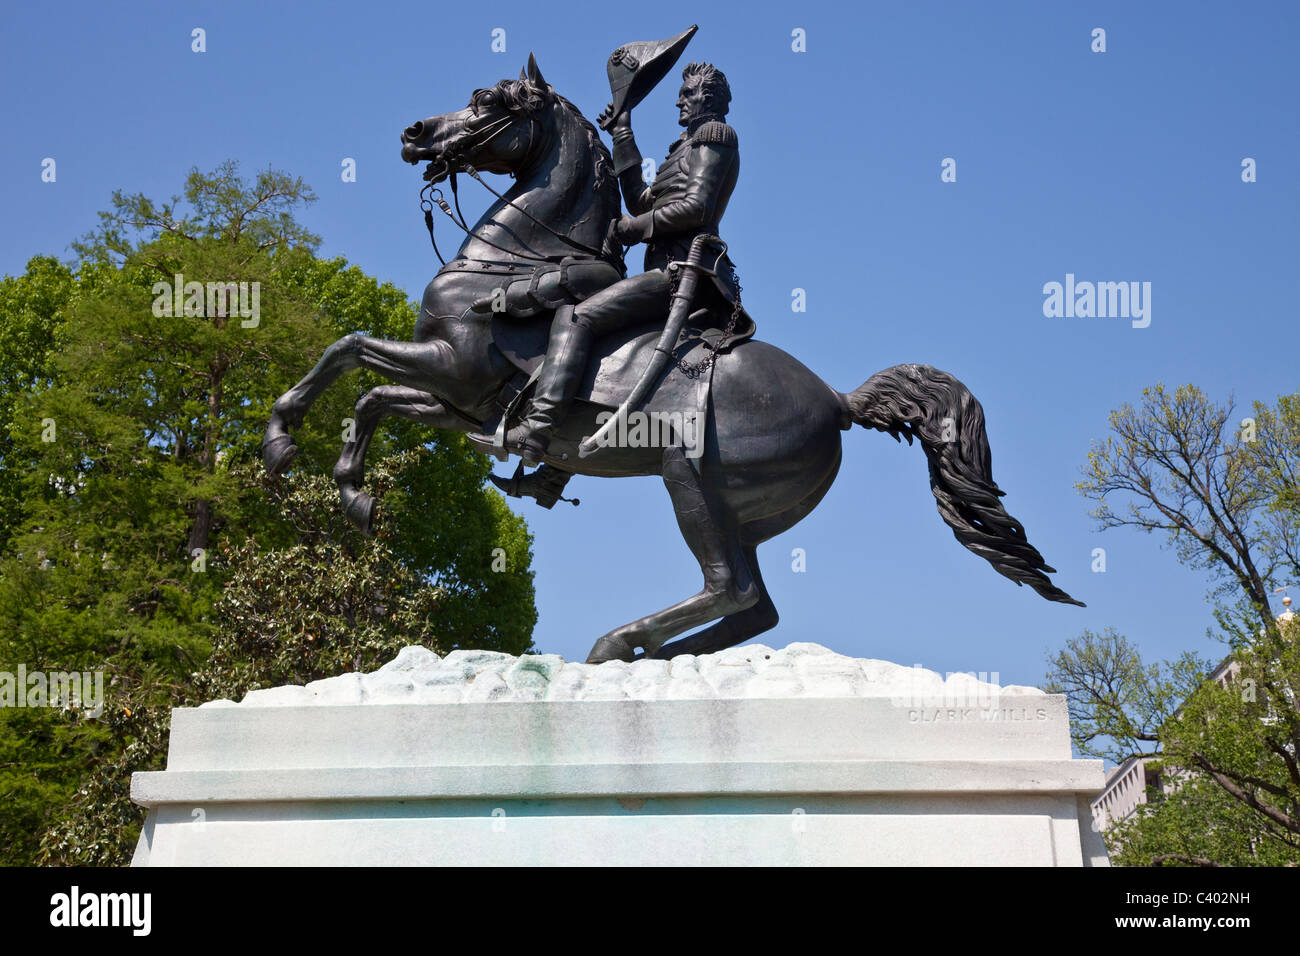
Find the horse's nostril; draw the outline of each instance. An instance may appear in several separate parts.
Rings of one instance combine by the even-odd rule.
[[[423,121],[418,121],[405,129],[402,135],[402,142],[409,142],[417,139],[423,135],[425,129],[425,125]]]

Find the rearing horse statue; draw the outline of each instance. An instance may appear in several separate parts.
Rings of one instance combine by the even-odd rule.
[[[552,437],[544,462],[562,472],[602,477],[661,475],[683,535],[703,571],[703,589],[681,602],[617,628],[598,638],[587,661],[656,657],[708,653],[744,642],[776,626],[779,617],[761,578],[757,545],[791,528],[822,501],[841,464],[841,432],[857,425],[922,442],[940,514],[961,544],[991,563],[997,572],[1053,601],[1081,605],[1050,581],[1051,569],[998,499],[1004,494],[992,479],[982,407],[964,385],[946,372],[924,365],[899,365],[878,372],[849,394],[835,390],[788,353],[751,337],[718,351],[708,375],[685,374],[685,362],[667,367],[638,409],[644,416],[680,422],[697,413],[696,443],[617,441],[587,455],[578,450],[583,438],[594,435],[629,392],[653,351],[662,324],[601,344],[571,411]],[[354,333],[330,345],[314,369],[276,401],[263,444],[264,466],[276,475],[288,468],[297,450],[290,433],[324,389],[345,372],[365,367],[396,383],[370,390],[356,405],[356,439],[346,444],[334,472],[345,513],[356,526],[372,534],[377,502],[362,490],[366,449],[382,417],[398,416],[441,429],[489,433],[508,416],[544,354],[553,308],[567,308],[623,276],[621,247],[606,238],[622,207],[609,152],[581,111],[547,85],[532,57],[520,77],[476,92],[464,110],[419,121],[402,132],[402,158],[413,164],[426,161],[429,187],[460,172],[512,174],[517,182],[470,228],[454,259],[440,270],[425,290],[412,342],[389,341]],[[531,306],[507,314],[496,307],[523,289]]]

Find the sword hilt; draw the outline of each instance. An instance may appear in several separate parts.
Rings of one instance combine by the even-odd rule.
[[[689,315],[700,273],[705,271],[703,264],[703,250],[706,245],[717,244],[721,249],[719,260],[726,250],[726,244],[717,236],[702,233],[693,239],[686,260],[670,263],[669,268],[685,269],[672,296],[669,316],[664,329],[645,369],[633,390],[614,415],[593,435],[582,440],[579,446],[579,456],[584,458],[598,450],[608,434],[626,420],[628,414],[640,406],[652,386],[667,364],[682,329]]]

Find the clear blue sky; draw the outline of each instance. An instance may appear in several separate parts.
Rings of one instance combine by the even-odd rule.
[[[4,145],[0,149],[0,272],[17,273],[36,252],[69,257],[68,242],[91,227],[115,187],[161,197],[178,191],[188,168],[238,158],[248,173],[268,164],[306,177],[321,197],[304,218],[334,253],[418,296],[436,268],[416,205],[419,172],[398,160],[398,132],[415,119],[460,108],[472,90],[516,73],[533,50],[549,81],[593,118],[608,98],[603,61],[623,41],[663,38],[700,23],[685,59],[710,59],[730,76],[743,172],[723,225],[761,336],[791,352],[842,391],[892,363],[925,361],[954,373],[981,399],[1005,502],[1084,609],[1050,604],[1005,580],[955,542],[933,507],[923,453],[861,428],[847,434],[840,480],[812,517],[759,551],[782,622],[763,642],[819,641],[841,652],[946,670],[997,672],[1004,683],[1040,681],[1046,653],[1085,628],[1117,627],[1155,658],[1193,649],[1215,658],[1202,576],[1181,567],[1158,540],[1125,531],[1098,532],[1074,486],[1090,440],[1104,435],[1107,412],[1160,379],[1248,402],[1300,389],[1294,345],[1297,236],[1297,7],[1295,3],[965,3],[781,4],[375,3],[309,6],[265,3],[7,4],[0,18]],[[694,593],[701,582],[658,479],[574,480],[582,507],[520,505],[536,536],[538,649],[581,659],[601,632]],[[1152,324],[1140,330],[1121,319],[1044,318],[1042,286],[1065,278],[1152,283]],[[657,157],[678,132],[669,79],[633,115],[642,151]],[[1091,574],[1091,550],[1106,547],[1108,573]],[[342,158],[357,159],[358,182],[340,182]],[[42,158],[57,159],[57,183],[40,182]],[[1242,158],[1258,161],[1258,183],[1240,181]],[[1090,52],[1092,28],[1107,30],[1107,53]],[[939,181],[944,157],[957,159],[957,183]],[[808,312],[791,312],[792,288],[807,289]],[[191,53],[192,28],[207,30],[207,53]],[[791,549],[806,549],[807,573],[791,571]],[[807,53],[791,52],[792,29],[806,30]],[[495,27],[506,29],[506,53],[490,51]],[[487,200],[470,191],[467,214]]]

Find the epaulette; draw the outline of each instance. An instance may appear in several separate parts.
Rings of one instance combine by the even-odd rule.
[[[722,121],[710,121],[702,124],[694,133],[691,138],[696,142],[712,144],[719,144],[734,147],[738,145],[738,138],[734,129]]]

